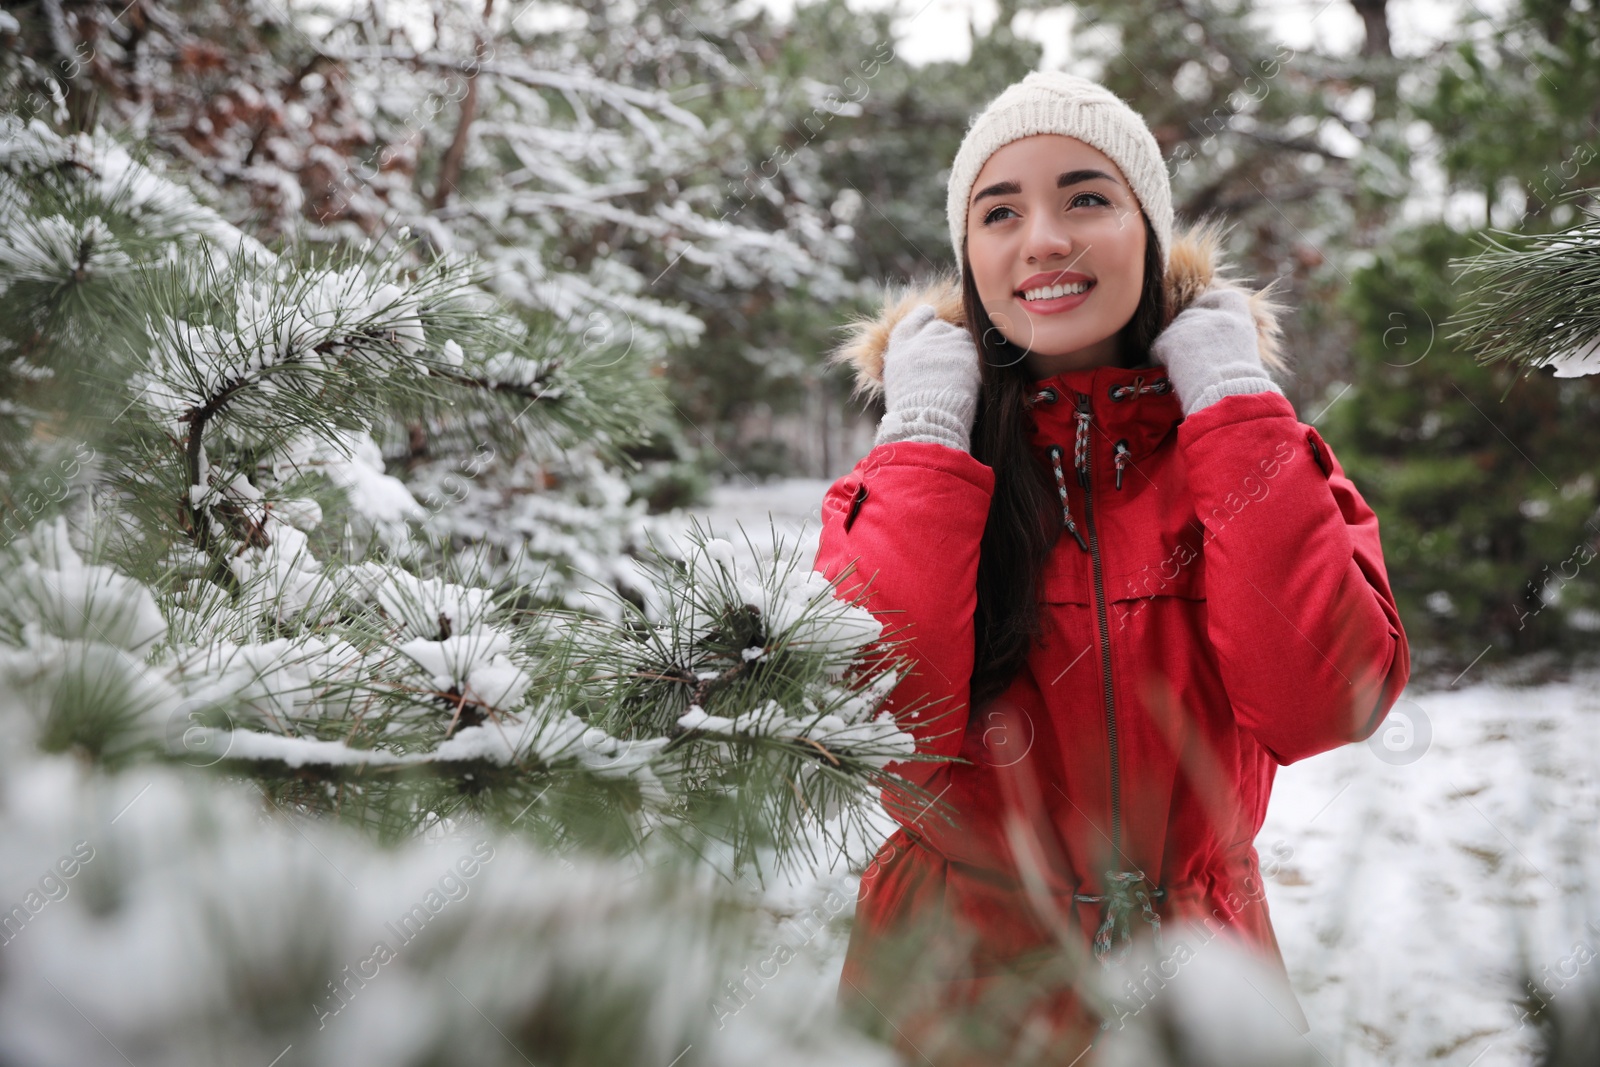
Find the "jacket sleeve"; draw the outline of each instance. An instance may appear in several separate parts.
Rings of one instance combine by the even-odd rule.
[[[964,451],[925,441],[878,445],[828,490],[821,508],[822,522],[814,568],[832,581],[854,563],[854,570],[837,583],[838,594],[857,601],[885,626],[880,642],[906,642],[891,651],[910,660],[885,706],[916,740],[916,751],[951,758],[959,752],[965,731],[975,648],[974,620],[979,553],[994,483],[993,470]],[[924,785],[943,762],[892,762],[885,768]]]
[[[1410,676],[1409,649],[1382,558],[1378,521],[1315,428],[1299,422],[1288,399],[1274,392],[1228,396],[1183,420],[1177,432],[1199,521],[1204,525],[1208,633],[1238,722],[1282,765],[1371,736],[1393,705]]]

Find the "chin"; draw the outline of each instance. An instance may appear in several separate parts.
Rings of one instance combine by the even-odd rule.
[[[1058,358],[1082,352],[1102,343],[1111,335],[1093,332],[1064,338],[1052,338],[1030,345],[1020,346],[1037,355],[1049,358]]]

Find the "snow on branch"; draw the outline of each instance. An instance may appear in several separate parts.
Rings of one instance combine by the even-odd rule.
[[[675,105],[666,92],[636,89],[580,70],[555,71],[516,61],[483,60],[475,57],[455,57],[437,53],[412,53],[394,49],[368,48],[351,48],[328,51],[329,58],[347,62],[364,61],[398,61],[409,65],[451,70],[471,75],[483,73],[507,78],[528,86],[588,97],[613,107],[645,135],[653,139],[659,136],[642,111],[653,111],[695,133],[705,133],[705,127],[699,117]]]

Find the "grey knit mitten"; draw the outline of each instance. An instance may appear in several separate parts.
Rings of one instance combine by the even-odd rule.
[[[1244,393],[1283,392],[1268,376],[1260,358],[1255,323],[1249,307],[1247,294],[1235,288],[1213,287],[1194,300],[1157,336],[1151,347],[1151,357],[1165,367],[1186,417],[1227,396]]]
[[[969,451],[971,429],[974,421],[981,382],[980,356],[969,332],[938,317],[932,304],[919,304],[892,329],[884,358],[883,377],[886,411],[877,431],[876,444],[923,441],[943,444],[962,451]]]

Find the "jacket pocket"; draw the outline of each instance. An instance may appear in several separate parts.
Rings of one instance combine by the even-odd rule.
[[[1109,601],[1131,601],[1166,596],[1192,600],[1206,600],[1204,551],[1196,544],[1181,543],[1166,555],[1107,581],[1106,595]]]

